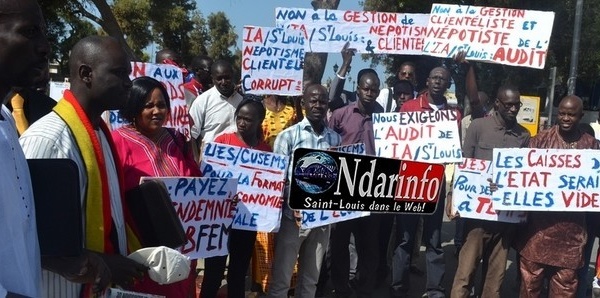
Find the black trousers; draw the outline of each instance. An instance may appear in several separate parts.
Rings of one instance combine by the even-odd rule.
[[[357,270],[358,274],[357,293],[357,297],[370,297],[375,287],[379,262],[379,225],[381,218],[377,214],[369,216],[338,223],[337,222],[331,232],[330,244],[331,250],[331,279],[337,296],[349,296],[351,292],[349,284],[349,247],[350,234],[354,234],[355,241],[358,258]]]
[[[231,229],[228,239],[229,258],[230,258],[227,277],[227,287],[228,297],[233,298],[245,298],[245,278],[248,270],[254,247],[257,233],[254,231],[239,230]],[[205,259],[205,267],[204,278],[201,287],[200,298],[215,298],[223,280],[227,260],[227,256],[219,256]]]

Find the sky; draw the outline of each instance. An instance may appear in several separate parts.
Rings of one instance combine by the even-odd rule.
[[[242,30],[245,25],[249,25],[270,27],[275,26],[275,7],[282,7],[313,8],[310,4],[311,0],[222,0],[218,1],[212,0],[197,0],[197,7],[202,13],[205,18],[211,13],[221,11],[225,12],[231,24],[235,27],[235,31],[238,36],[238,48],[242,49]],[[341,54],[337,53],[330,53],[328,59],[323,78],[323,84],[329,78],[334,78],[333,65],[337,63],[338,66],[342,64]],[[361,69],[369,67],[369,62],[364,62],[361,57],[358,55],[353,58],[350,75],[354,81],[358,72]],[[362,7],[359,3],[359,0],[342,0],[337,10],[354,10],[363,11]],[[380,66],[376,69],[382,81],[385,81],[384,68]],[[352,87],[348,85],[344,88],[350,90]]]

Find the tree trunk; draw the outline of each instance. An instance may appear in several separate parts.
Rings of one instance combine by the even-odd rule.
[[[304,72],[303,76],[305,82],[317,83],[321,83],[323,76],[325,67],[327,62],[328,54],[326,53],[307,53],[305,57],[304,66]],[[337,9],[339,5],[340,0],[312,0],[311,5],[316,9]]]
[[[127,43],[125,39],[124,35],[114,15],[110,6],[106,0],[91,0],[94,4],[100,13],[102,21],[99,25],[105,30],[108,35],[116,39],[121,45],[127,54],[131,61],[137,61],[137,57],[135,55],[133,51]]]

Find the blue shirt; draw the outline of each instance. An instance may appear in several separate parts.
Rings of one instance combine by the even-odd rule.
[[[297,148],[322,149],[326,150],[332,147],[336,147],[341,145],[342,140],[340,135],[331,129],[324,125],[323,131],[319,136],[313,129],[309,121],[305,117],[301,122],[289,127],[277,135],[272,152],[292,157],[293,151]],[[284,205],[284,214],[293,219],[293,213],[286,202]],[[290,159],[290,163],[288,164],[287,175],[288,181],[291,180],[292,172],[292,159]],[[284,194],[284,199],[288,196]],[[288,189],[286,186],[286,193]]]

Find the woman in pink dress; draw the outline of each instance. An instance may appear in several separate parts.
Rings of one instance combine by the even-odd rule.
[[[262,123],[265,117],[265,108],[262,103],[260,97],[251,95],[245,95],[243,100],[238,106],[235,112],[236,130],[235,132],[221,134],[215,140],[215,142],[239,147],[271,152],[272,150],[268,144],[264,142],[262,135]],[[251,231],[231,229],[229,233],[228,247],[229,249],[229,261],[227,279],[227,297],[232,298],[241,298],[245,297],[245,279],[249,266],[256,239],[257,231]],[[203,298],[212,298],[216,297],[224,275],[227,256],[220,256],[205,259],[205,265],[206,269],[201,289],[200,296]]]
[[[133,85],[125,107],[120,110],[120,116],[129,123],[111,133],[113,138],[118,156],[117,160],[124,176],[124,188],[125,192],[139,185],[140,177],[194,176],[198,178],[201,174],[198,164],[194,160],[191,147],[182,134],[171,128],[162,127],[170,115],[170,103],[168,92],[160,82],[150,77],[141,77],[133,80]],[[134,290],[138,292],[147,293],[169,297],[195,297],[196,261],[194,260],[191,265],[191,269],[188,279],[168,285],[160,285],[147,277],[135,284]]]

